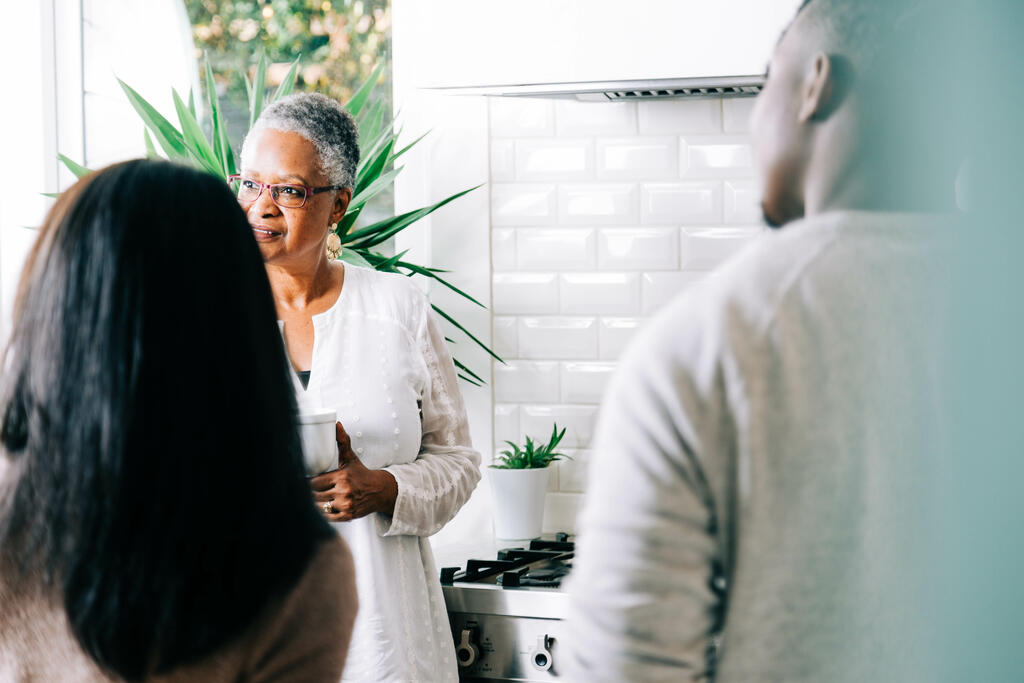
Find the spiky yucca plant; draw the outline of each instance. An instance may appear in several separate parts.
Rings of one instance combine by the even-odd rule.
[[[522,447],[511,441],[505,441],[512,449],[502,451],[491,466],[496,469],[530,469],[545,468],[553,462],[564,459],[572,459],[568,455],[555,451],[564,436],[566,429],[564,428],[559,432],[555,423],[547,444],[533,441],[531,437],[527,436]]]
[[[368,201],[392,184],[402,168],[394,164],[424,136],[396,150],[399,133],[393,122],[385,123],[385,104],[382,100],[366,106],[384,67],[381,63],[344,106],[357,120],[362,157],[357,170],[356,186],[346,214],[328,239],[329,255],[342,261],[383,271],[431,278],[482,308],[483,304],[442,277],[445,270],[422,266],[402,259],[405,252],[388,257],[374,249],[417,221],[480,186],[466,189],[429,206],[358,227],[356,223]],[[180,128],[174,125],[126,83],[118,80],[130,103],[145,125],[144,138],[148,156],[188,163],[223,179],[237,172],[236,160],[228,138],[211,67],[206,60],[204,67],[211,133],[208,139],[198,121],[193,92],[189,92],[187,104],[175,90],[172,95]],[[250,112],[248,125],[253,125],[264,108],[267,67],[266,56],[260,56],[253,81],[246,76]],[[432,305],[436,312],[499,362],[504,362],[490,348],[439,307]],[[269,101],[273,102],[293,92],[299,63],[298,57]],[[463,381],[479,386],[484,380],[456,358],[455,364]],[[62,155],[58,157],[79,178],[91,170]]]

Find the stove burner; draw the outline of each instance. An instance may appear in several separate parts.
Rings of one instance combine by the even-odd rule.
[[[451,585],[455,583],[491,583],[506,588],[527,588],[531,587],[556,588],[560,585],[561,579],[571,571],[574,543],[568,540],[568,534],[558,533],[554,540],[535,539],[530,542],[528,549],[517,547],[505,548],[498,551],[494,560],[471,559],[467,561],[465,570],[455,567],[445,567],[440,570],[441,585]]]

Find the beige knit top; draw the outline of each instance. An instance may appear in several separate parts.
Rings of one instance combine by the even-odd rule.
[[[297,585],[286,595],[270,603],[262,616],[236,639],[205,659],[151,680],[163,683],[194,681],[281,681],[308,682],[337,681],[341,677],[357,607],[353,561],[347,545],[338,537],[323,542]],[[119,680],[103,673],[81,649],[71,633],[63,610],[49,606],[44,601],[11,594],[0,575],[0,682],[64,682],[71,683]]]

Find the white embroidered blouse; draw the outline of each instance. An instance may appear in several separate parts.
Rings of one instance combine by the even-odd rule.
[[[300,409],[333,408],[350,436],[353,450],[367,467],[387,470],[396,478],[398,493],[393,516],[377,514],[333,526],[349,545],[355,562],[359,605],[343,681],[456,681],[457,673],[452,639],[438,575],[427,538],[450,520],[467,500],[480,478],[480,457],[471,444],[465,409],[446,342],[424,294],[405,277],[347,265],[341,296],[330,309],[313,317],[314,342],[308,388],[294,378]]]

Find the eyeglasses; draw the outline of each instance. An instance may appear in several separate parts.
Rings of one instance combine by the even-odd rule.
[[[269,189],[272,201],[279,207],[293,209],[303,207],[308,197],[315,194],[328,191],[344,189],[344,186],[336,185],[317,187],[311,187],[299,184],[272,184],[262,183],[253,179],[244,177],[239,174],[234,174],[227,177],[228,184],[238,182],[237,198],[240,203],[251,203],[256,201],[261,195],[264,188]]]

